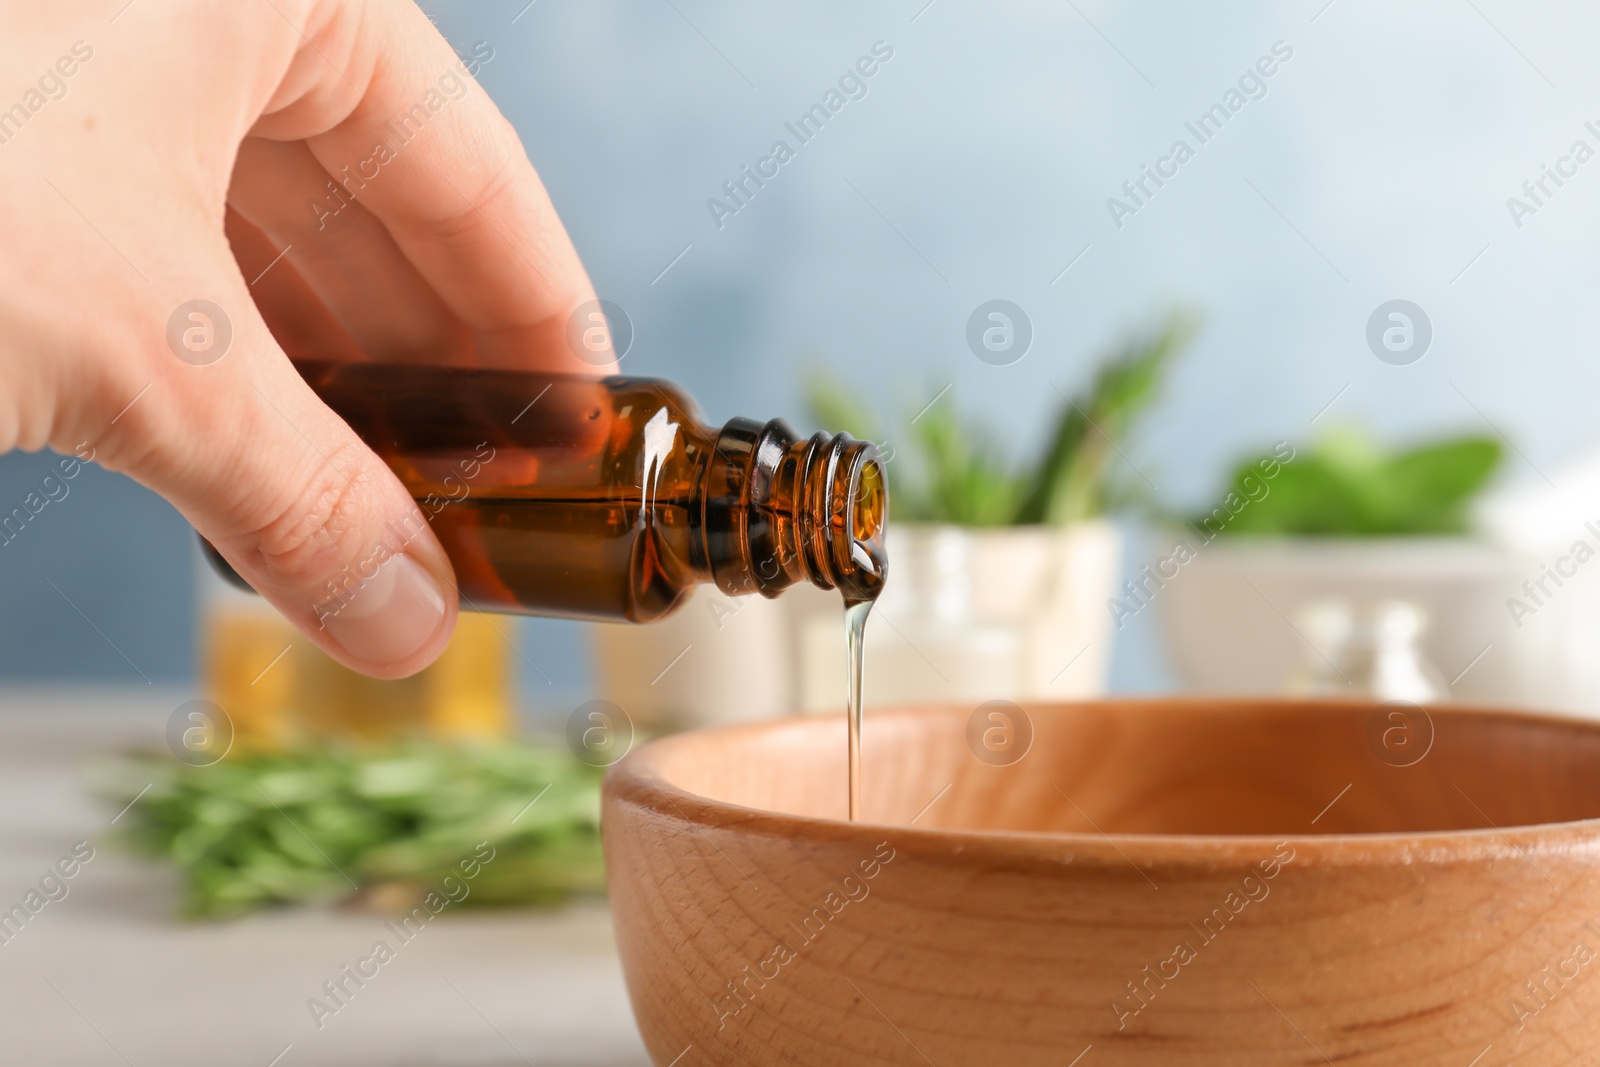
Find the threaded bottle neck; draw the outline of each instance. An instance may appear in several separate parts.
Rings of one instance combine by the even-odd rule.
[[[887,514],[887,483],[880,455],[874,446],[842,434],[800,438],[780,419],[763,424],[736,418],[723,428],[707,468],[704,518],[706,557],[716,584],[731,595],[759,592],[770,598],[800,580],[839,590],[849,602],[875,600],[887,575],[882,540]]]

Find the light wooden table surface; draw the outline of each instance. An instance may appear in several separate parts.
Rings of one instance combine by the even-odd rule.
[[[159,744],[168,713],[191,694],[181,692],[0,689],[0,912],[18,902],[55,861],[85,838],[96,847],[96,856],[70,883],[66,898],[49,904],[12,940],[0,945],[0,1063],[73,1067],[430,1067],[441,1064],[480,1067],[645,1067],[649,1064],[631,1017],[605,907],[594,903],[558,912],[442,913],[319,1029],[306,1003],[344,964],[353,964],[387,933],[379,916],[331,911],[287,911],[224,924],[184,924],[172,918],[177,886],[172,874],[121,854],[107,842],[113,810],[87,792],[82,767],[90,756],[138,741]]]

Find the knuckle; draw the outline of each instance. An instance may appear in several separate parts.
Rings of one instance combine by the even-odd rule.
[[[349,442],[328,455],[326,462],[319,463],[306,480],[251,536],[265,568],[281,580],[296,585],[304,585],[337,568],[350,557],[359,553],[369,518],[379,496],[378,483],[361,446]]]
[[[502,201],[515,198],[524,179],[513,160],[502,158],[488,165],[488,171],[475,186],[465,190],[467,204],[456,202],[414,223],[419,237],[452,247],[467,245],[494,227],[488,220],[499,208]]]

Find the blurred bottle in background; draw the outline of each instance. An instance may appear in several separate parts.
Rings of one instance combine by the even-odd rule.
[[[1440,703],[1449,699],[1449,685],[1422,652],[1422,641],[1428,622],[1425,611],[1406,600],[1387,600],[1369,603],[1330,598],[1312,601],[1298,611],[1298,625],[1308,644],[1302,664],[1290,678],[1288,690],[1294,696],[1364,698],[1420,704]]]
[[[514,621],[461,612],[453,638],[437,662],[410,678],[387,681],[373,680],[342,666],[305,639],[262,598],[241,591],[203,562],[197,564],[202,675],[207,697],[225,711],[233,726],[233,752],[280,750],[320,743],[379,742],[408,738],[455,740],[504,738],[514,732],[514,697],[508,654]]]

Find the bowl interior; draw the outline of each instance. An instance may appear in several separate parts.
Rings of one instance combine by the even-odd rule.
[[[1158,835],[1286,835],[1444,832],[1568,822],[1600,817],[1600,724],[1584,720],[1457,708],[1414,709],[1326,702],[1157,700],[1055,705],[868,711],[863,740],[863,815],[867,822],[947,829]],[[650,747],[649,774],[709,800],[798,816],[842,820],[846,811],[845,722],[843,714],[677,736]]]

